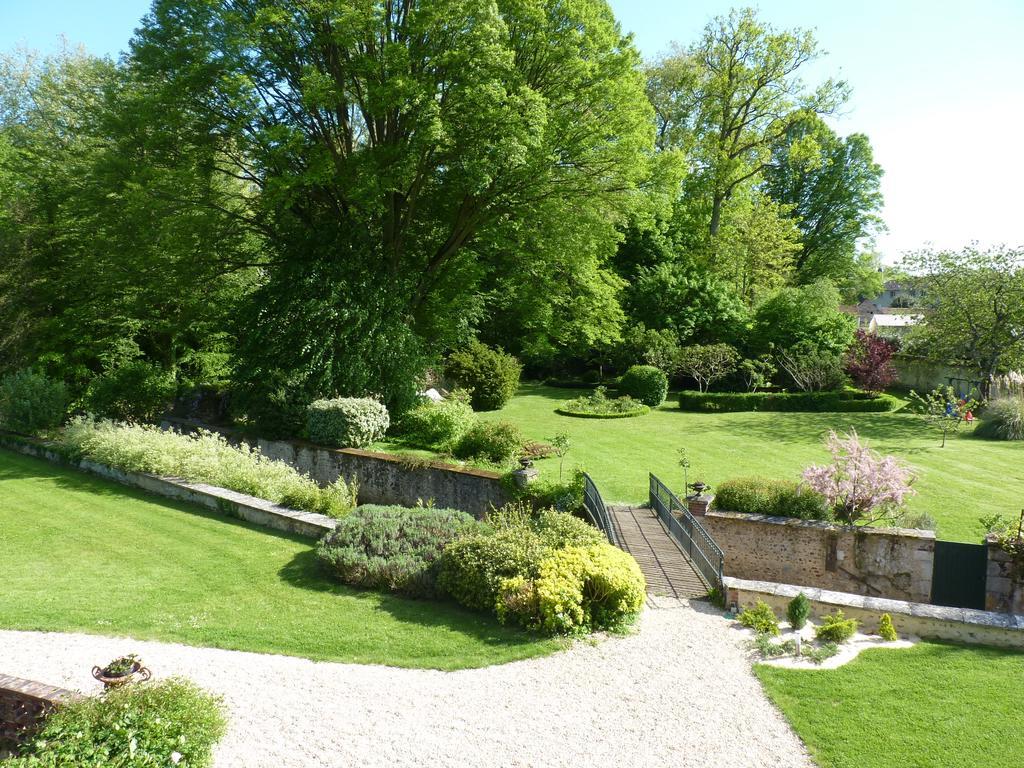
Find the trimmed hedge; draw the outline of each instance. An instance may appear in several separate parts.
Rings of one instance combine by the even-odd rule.
[[[754,411],[777,412],[891,412],[899,406],[899,400],[889,395],[847,390],[810,392],[701,393],[693,391],[684,391],[679,393],[679,406],[681,410],[695,412],[737,412]]]
[[[619,382],[618,389],[621,394],[626,395],[652,408],[660,406],[665,400],[668,390],[668,377],[664,372],[654,366],[644,365],[634,365],[628,369]]]
[[[714,505],[716,509],[741,513],[815,520],[828,520],[834,518],[824,496],[793,481],[758,477],[727,480],[716,487]]]
[[[327,446],[362,448],[383,438],[390,424],[387,408],[379,401],[369,398],[338,398],[317,400],[309,405],[307,411],[307,427],[310,440]]]

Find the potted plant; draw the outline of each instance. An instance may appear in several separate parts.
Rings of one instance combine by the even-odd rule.
[[[151,676],[150,670],[145,667],[141,659],[135,654],[130,654],[116,658],[103,667],[94,666],[92,672],[93,677],[104,684],[107,689],[121,686],[132,682],[149,680]]]

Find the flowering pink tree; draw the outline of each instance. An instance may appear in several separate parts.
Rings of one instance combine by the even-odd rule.
[[[862,443],[855,430],[849,434],[842,437],[832,430],[825,443],[832,456],[832,464],[824,466],[812,466],[803,471],[803,479],[808,486],[824,496],[842,522],[869,524],[885,519],[894,519],[900,515],[907,498],[916,493],[911,487],[914,478],[909,469],[892,456],[882,456]]]

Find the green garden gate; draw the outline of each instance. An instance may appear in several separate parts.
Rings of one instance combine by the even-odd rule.
[[[978,609],[985,609],[985,600],[987,563],[987,547],[983,544],[978,544],[942,541],[936,541],[935,546],[932,583],[932,604],[944,606]]]

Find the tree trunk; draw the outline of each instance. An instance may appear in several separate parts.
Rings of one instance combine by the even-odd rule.
[[[709,232],[712,237],[717,236],[721,223],[722,210],[725,198],[724,194],[718,193],[714,195],[711,219],[709,227]]]

